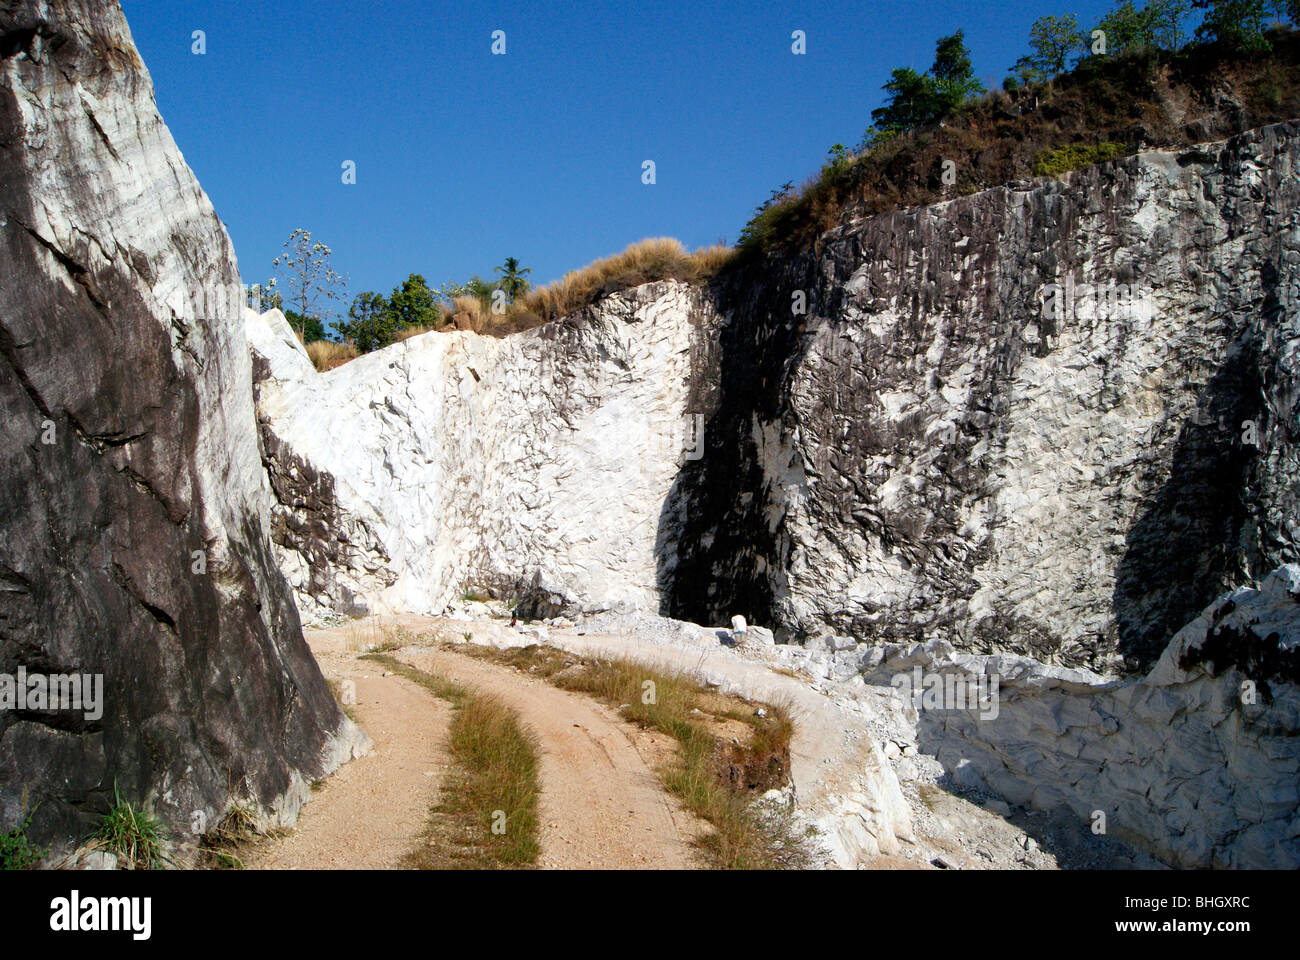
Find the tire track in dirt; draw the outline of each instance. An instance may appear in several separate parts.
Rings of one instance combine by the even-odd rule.
[[[690,841],[707,831],[707,826],[681,808],[664,789],[652,766],[657,757],[647,755],[666,747],[667,736],[638,732],[612,709],[588,697],[560,689],[512,669],[448,651],[405,646],[392,654],[410,665],[495,695],[518,713],[522,721],[536,733],[540,742],[539,840],[543,849],[537,866],[552,869],[683,869],[703,866]]]
[[[264,839],[242,854],[247,869],[401,869],[403,856],[414,848],[423,832],[450,760],[445,746],[452,708],[416,684],[393,674],[386,676],[382,666],[347,655],[316,650],[324,675],[338,683],[351,679],[356,685],[355,719],[373,740],[373,753],[346,764],[324,782],[303,807],[297,824],[288,835]]]

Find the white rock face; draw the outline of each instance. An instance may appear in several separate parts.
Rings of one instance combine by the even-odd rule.
[[[683,283],[651,283],[607,299],[599,310],[501,340],[464,333],[423,335],[359,358],[323,375],[317,375],[280,315],[248,315],[249,339],[257,358],[262,439],[283,513],[274,536],[303,611],[438,613],[471,588],[524,598],[529,615],[552,616],[562,609],[658,608],[656,543],[663,506],[681,463],[694,452],[688,396],[694,352],[719,321],[702,292]]]
[[[1268,576],[1258,589],[1242,588],[1222,597],[1179,632],[1150,674],[1136,681],[1116,682],[1085,671],[1053,667],[1015,655],[975,656],[956,653],[948,644],[888,645],[865,675],[870,684],[887,683],[920,670],[923,677],[997,680],[993,709],[922,705],[913,714],[915,741],[921,751],[937,757],[958,787],[990,791],[1013,803],[1043,810],[1071,809],[1087,830],[1102,812],[1105,832],[1174,865],[1188,867],[1296,869],[1300,864],[1300,686],[1296,655],[1300,640],[1300,566],[1287,565]]]
[[[1002,650],[1106,672],[1150,667],[1175,631],[1217,595],[1297,558],[1300,510],[1300,231],[1300,124],[1288,121],[1190,151],[1148,153],[1055,178],[1008,185],[928,207],[850,222],[820,237],[817,257],[793,253],[743,277],[726,306],[736,318],[723,335],[720,402],[709,420],[709,450],[680,485],[689,492],[668,615],[709,623],[738,612],[801,637],[828,630],[866,643],[941,637],[970,652]],[[808,316],[791,321],[791,291],[807,293]]]

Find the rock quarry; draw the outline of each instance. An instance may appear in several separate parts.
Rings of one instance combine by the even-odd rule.
[[[1008,672],[1000,718],[964,725],[946,711],[911,732],[957,784],[1038,808],[1108,813],[1114,834],[1176,865],[1274,866],[1298,861],[1294,674],[1259,675],[1277,694],[1268,705],[1237,703],[1254,661],[1241,652],[1181,667],[1178,652],[1219,595],[1278,578],[1296,553],[1297,296],[1300,292],[1298,124],[1285,122],[1180,152],[1151,152],[1057,178],[1012,184],[937,205],[853,222],[822,237],[819,253],[702,287],[666,280],[616,294],[561,322],[494,341],[467,332],[418,336],[318,375],[281,316],[247,313],[262,441],[277,500],[272,538],[303,609],[313,614],[451,610],[465,594],[490,593],[539,618],[643,610],[708,625],[742,615],[804,651],[802,662],[830,681],[878,685],[903,650],[907,669]],[[1282,628],[1271,643],[1290,651],[1294,634]]]

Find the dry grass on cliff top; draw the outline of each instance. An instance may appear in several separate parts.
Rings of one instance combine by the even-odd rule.
[[[754,802],[768,789],[784,786],[790,780],[790,748],[795,726],[788,705],[764,704],[761,713],[744,700],[711,692],[695,680],[669,669],[656,669],[634,661],[606,658],[585,658],[548,646],[502,649],[456,644],[456,652],[504,664],[568,690],[585,693],[617,708],[626,720],[671,736],[678,743],[677,761],[657,771],[667,790],[688,810],[710,823],[714,831],[697,841],[717,868],[730,869],[797,869],[809,867],[814,859],[808,841],[789,812]],[[653,690],[652,703],[645,703],[647,690]]]
[[[452,319],[457,328],[495,336],[501,336],[538,326],[574,313],[610,294],[653,281],[674,280],[696,283],[710,279],[730,261],[736,250],[723,244],[705,247],[690,252],[675,238],[660,237],[643,239],[620,252],[568,273],[553,283],[529,291],[508,307],[502,315],[496,315],[481,301],[473,297],[460,297],[455,300]]]
[[[660,237],[641,240],[616,254],[570,272],[554,283],[528,291],[501,314],[494,314],[489,303],[474,296],[459,296],[444,311],[445,325],[439,328],[422,326],[396,330],[394,343],[425,333],[461,330],[498,337],[530,329],[575,313],[610,294],[655,281],[672,280],[699,283],[711,279],[735,257],[736,249],[721,244],[688,251],[677,239]],[[316,370],[325,373],[361,355],[350,342],[313,341],[305,346]]]
[[[318,371],[323,372],[333,369],[359,356],[359,351],[349,342],[334,342],[323,340],[308,342],[305,349],[314,366]]]

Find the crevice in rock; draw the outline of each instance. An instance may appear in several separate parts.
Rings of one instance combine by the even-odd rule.
[[[95,116],[93,111],[83,98],[82,104],[84,113],[87,117],[114,159],[120,161],[120,157],[111,142],[106,131]]]
[[[15,220],[22,228],[62,265],[76,284],[82,288],[92,303],[101,314],[107,316],[107,308],[90,285],[88,268],[79,263],[21,220]]]
[[[156,621],[169,629],[173,636],[179,635],[175,620],[166,611],[147,600],[118,562],[114,561],[109,568],[110,574],[115,583],[144,609]]]

